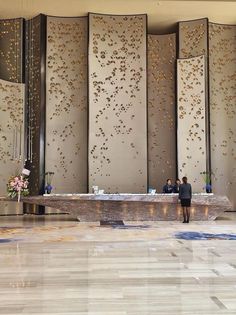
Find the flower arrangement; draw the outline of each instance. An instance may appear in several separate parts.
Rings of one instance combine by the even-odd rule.
[[[52,190],[53,186],[52,188],[52,185],[51,185],[54,173],[55,172],[46,172],[45,175],[45,193],[50,194]]]
[[[29,194],[28,183],[29,185],[28,177],[23,174],[19,174],[21,175],[11,176],[9,179],[7,185],[7,191],[8,197],[12,198],[18,197],[18,203],[20,200],[21,195],[26,196]]]

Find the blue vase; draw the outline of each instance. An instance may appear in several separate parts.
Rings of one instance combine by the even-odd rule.
[[[212,188],[210,184],[206,184],[205,189],[206,189],[206,193],[212,193]]]
[[[45,188],[46,193],[49,194],[51,193],[53,187],[52,186],[48,184]]]

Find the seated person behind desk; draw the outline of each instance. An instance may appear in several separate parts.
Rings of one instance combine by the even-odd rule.
[[[180,179],[176,179],[175,184],[173,187],[173,193],[179,193],[179,188],[181,183]]]
[[[173,193],[173,187],[171,183],[171,179],[167,179],[167,181],[165,185],[163,187],[163,193],[168,193],[166,194],[170,193]]]

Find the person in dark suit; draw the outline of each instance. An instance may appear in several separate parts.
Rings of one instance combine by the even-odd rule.
[[[183,177],[182,179],[183,183],[180,185],[179,190],[179,197],[183,211],[183,215],[184,219],[183,223],[189,223],[190,217],[190,210],[192,195],[192,190],[191,183],[190,185],[187,181],[187,177]]]
[[[179,193],[179,188],[181,183],[180,179],[176,179],[175,184],[173,187],[173,193]]]
[[[163,187],[163,193],[173,193],[173,187],[171,181],[171,179],[167,179],[166,183]]]

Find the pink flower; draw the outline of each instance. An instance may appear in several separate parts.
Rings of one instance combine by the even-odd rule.
[[[20,182],[19,180],[18,185],[20,188],[23,186],[23,182],[21,181]]]
[[[8,195],[12,197],[14,197],[16,193],[21,194],[26,194],[26,196],[29,192],[28,191],[28,186],[29,182],[28,181],[24,176],[20,175],[18,176],[16,176],[10,177],[7,185]]]

